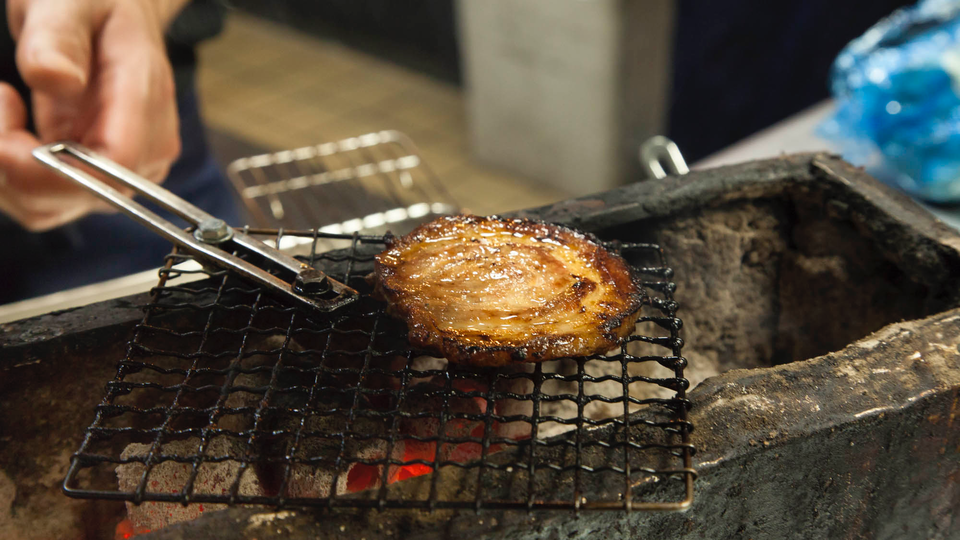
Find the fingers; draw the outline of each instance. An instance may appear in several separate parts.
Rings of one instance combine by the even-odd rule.
[[[8,84],[0,82],[0,209],[30,231],[42,231],[62,225],[90,212],[104,210],[104,204],[80,187],[52,172],[34,159],[31,153],[41,142],[25,130],[26,118],[25,106],[19,94]]]
[[[42,231],[64,224],[93,210],[98,206],[96,199],[65,179],[58,177],[33,159],[31,152],[40,143],[31,134],[23,130],[0,133],[0,171],[4,177],[0,187],[0,209],[29,230]]]
[[[14,130],[23,129],[26,124],[27,118],[27,114],[25,105],[22,99],[15,89],[10,85],[6,83],[0,82],[0,133],[5,133]]]
[[[58,0],[35,0],[28,2],[9,0],[11,30],[18,40],[17,65],[34,95],[34,119],[40,139],[25,130],[26,116],[23,100],[8,86],[0,83],[0,209],[31,230],[44,230],[64,224],[87,213],[108,208],[105,204],[69,180],[56,175],[34,159],[31,152],[38,145],[58,139],[75,139],[156,183],[163,180],[180,151],[179,128],[172,71],[163,46],[160,21],[155,10],[140,2],[65,2]]]
[[[99,24],[98,15],[93,7],[96,3],[73,1],[66,2],[55,0],[33,0],[23,14],[12,13],[11,29],[17,42],[16,60],[19,71],[29,87],[36,92],[44,92],[63,97],[77,95],[83,92],[89,79],[94,32]]]
[[[42,143],[71,137],[75,125],[74,121],[90,77],[93,36],[98,22],[94,16],[96,2],[44,0],[20,1],[13,0],[10,6],[10,27],[17,41],[16,62],[22,77],[32,91],[36,129]]]
[[[83,142],[99,150],[113,160],[156,182],[162,181],[180,151],[179,128],[172,71],[159,38],[141,29],[154,23],[147,18],[152,15],[126,9],[116,9],[105,22],[98,40],[98,55],[95,62],[102,68],[98,75],[100,109],[91,128],[84,133]]]
[[[32,196],[21,189],[23,185],[30,186],[29,179],[36,177],[56,182],[47,171],[42,171],[35,165],[31,171],[30,163],[23,163],[23,159],[39,142],[25,131],[26,117],[26,109],[22,99],[13,87],[5,83],[0,83],[0,210],[9,215],[30,230],[42,230],[59,224],[59,213],[54,210],[61,205],[43,203],[38,205]]]

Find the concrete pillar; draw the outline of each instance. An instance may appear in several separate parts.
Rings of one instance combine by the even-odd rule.
[[[666,119],[674,0],[457,0],[472,149],[479,160],[511,170],[577,194],[596,192],[637,178],[636,149],[645,138],[663,132]]]

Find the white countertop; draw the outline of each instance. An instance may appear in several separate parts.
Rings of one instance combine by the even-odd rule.
[[[825,100],[742,140],[694,164],[692,168],[702,169],[759,159],[774,157],[784,154],[818,151],[837,151],[828,141],[815,136],[815,128],[830,115],[834,108],[832,100]]]

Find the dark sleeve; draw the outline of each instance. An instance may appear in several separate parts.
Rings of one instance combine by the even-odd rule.
[[[166,47],[173,68],[178,94],[191,90],[194,84],[194,76],[196,65],[196,47],[200,42],[216,36],[222,31],[227,8],[222,0],[194,0],[183,8],[181,12],[172,22],[166,34]]]

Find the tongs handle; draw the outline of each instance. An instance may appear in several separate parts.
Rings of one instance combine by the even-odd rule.
[[[331,311],[351,302],[357,297],[357,291],[325,275],[312,267],[237,230],[226,226],[223,222],[170,192],[110,160],[76,143],[70,142],[58,142],[36,148],[32,153],[37,159],[63,176],[74,181],[127,214],[140,223],[202,260],[223,268],[235,271],[257,284],[281,293],[301,304],[324,311]],[[216,228],[218,233],[211,239],[205,239],[202,234],[191,235],[97,178],[61,159],[61,154],[66,154],[114,180],[199,228]],[[293,273],[297,277],[290,283],[216,246],[230,240],[240,247],[264,257]]]

